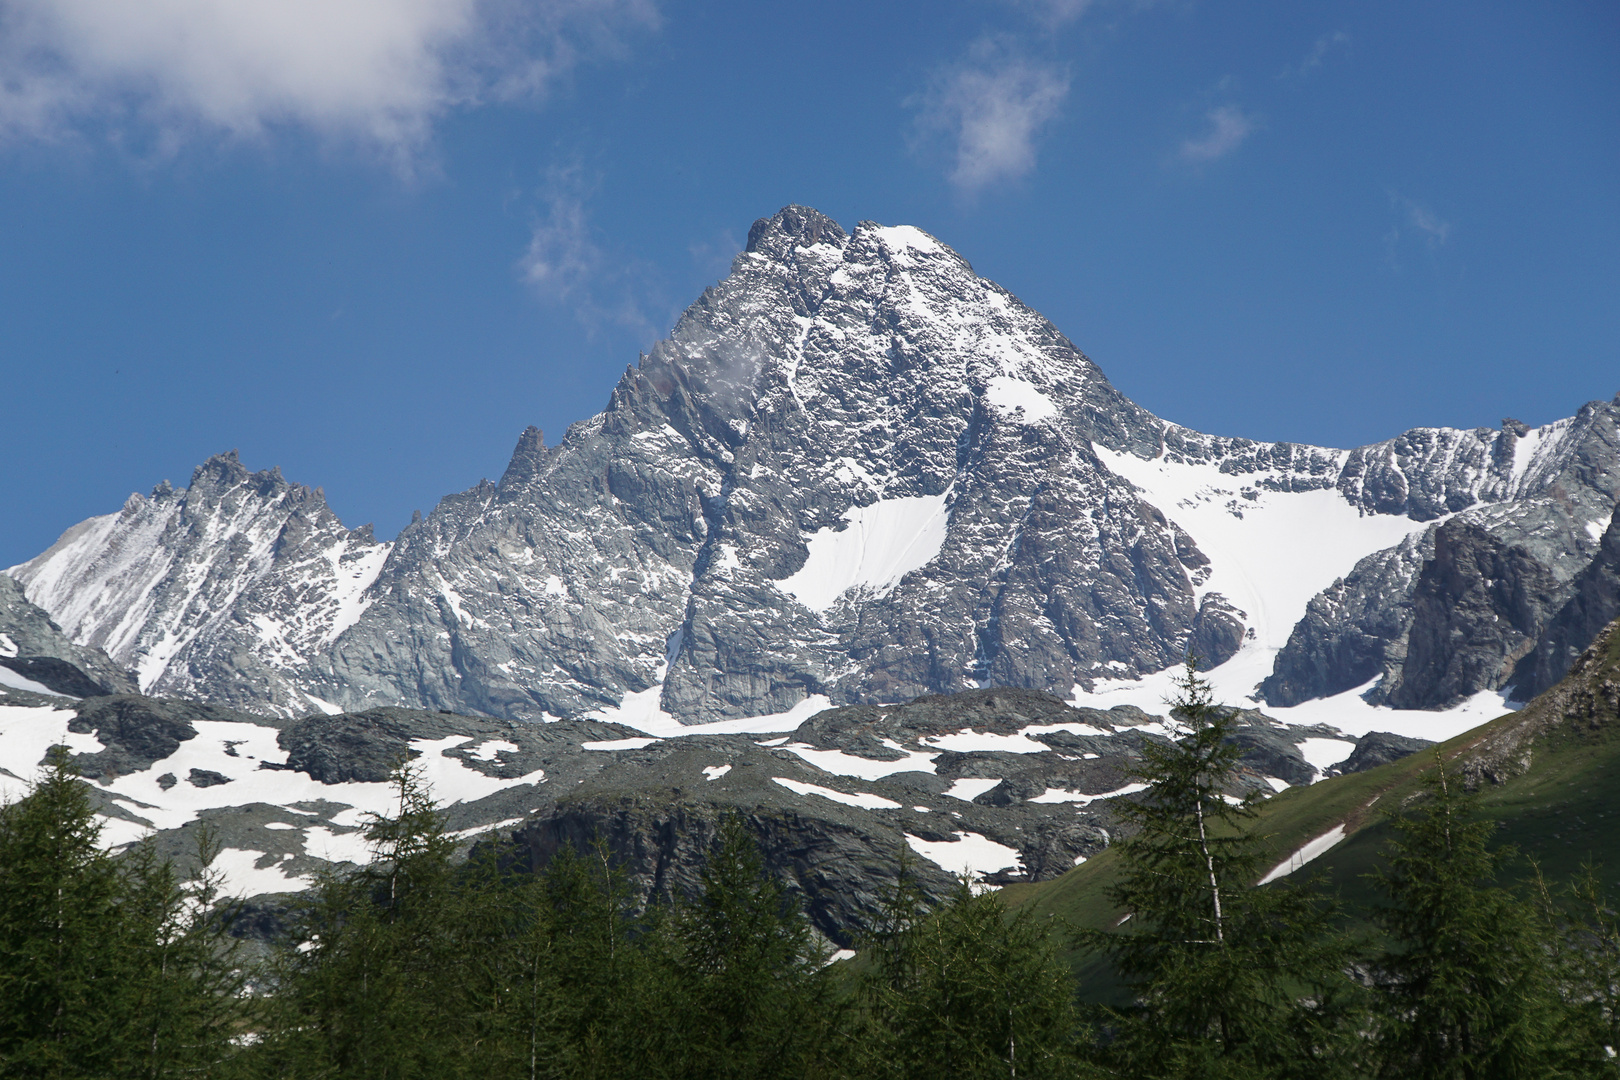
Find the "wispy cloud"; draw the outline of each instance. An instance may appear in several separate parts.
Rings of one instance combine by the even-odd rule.
[[[1205,116],[1210,126],[1206,134],[1183,141],[1179,152],[1184,160],[1195,163],[1207,163],[1222,158],[1238,148],[1258,127],[1257,118],[1244,112],[1236,106],[1228,104],[1209,109]]]
[[[523,278],[546,300],[560,303],[575,295],[591,281],[603,263],[601,250],[593,240],[585,209],[585,200],[588,194],[581,165],[576,163],[565,167],[554,167],[548,174],[542,195],[546,210],[533,227],[529,244],[518,265]]]
[[[1428,206],[1395,192],[1390,192],[1391,204],[1400,211],[1407,229],[1413,231],[1432,247],[1444,246],[1452,229],[1451,223],[1443,219]],[[1395,226],[1397,233],[1401,226]]]
[[[1404,239],[1409,237],[1428,251],[1432,257],[1437,257],[1439,250],[1447,245],[1453,228],[1452,223],[1442,218],[1430,207],[1395,191],[1390,191],[1388,195],[1392,206],[1399,218],[1382,237],[1386,260],[1393,271],[1399,272],[1404,268],[1401,253]]]
[[[659,16],[651,0],[84,0],[0,0],[0,137],[57,140],[100,129],[116,140],[144,136],[176,146],[197,135],[258,136],[277,127],[294,127],[408,156],[425,143],[436,120],[454,108],[486,101],[540,97],[586,56],[614,50],[629,32],[657,28]]]
[[[591,223],[589,205],[596,184],[578,162],[550,169],[538,195],[543,208],[533,224],[527,248],[517,264],[518,273],[542,301],[557,306],[566,305],[580,323],[591,333],[608,326],[618,326],[649,344],[666,330],[650,312],[669,307],[658,299],[664,293],[655,271],[640,259],[611,253],[601,246]]]
[[[1351,43],[1351,36],[1341,29],[1328,34],[1323,35],[1316,40],[1312,48],[1298,64],[1287,67],[1279,74],[1279,78],[1298,77],[1305,77],[1320,69],[1331,54],[1348,50]]]
[[[953,146],[952,161],[946,176],[959,190],[971,196],[996,183],[1019,179],[1033,170],[1037,159],[1037,140],[1043,129],[1057,117],[1070,89],[1069,73],[1057,65],[1030,60],[1001,40],[984,39],[974,45],[967,62],[939,72],[928,90],[906,101],[917,113],[917,129],[925,142],[942,136]]]
[[[1025,11],[1037,21],[1048,27],[1054,28],[1078,20],[1093,6],[1095,0],[1011,0],[1014,6]]]

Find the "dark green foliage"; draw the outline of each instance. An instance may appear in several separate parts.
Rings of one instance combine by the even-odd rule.
[[[349,1076],[394,1080],[452,1077],[477,1070],[463,1053],[470,1028],[465,1024],[468,956],[464,934],[484,929],[481,918],[465,909],[468,893],[454,887],[453,841],[445,835],[440,815],[413,769],[398,770],[399,810],[395,817],[374,819],[366,835],[376,855],[372,863],[354,875],[328,875],[316,889],[293,941],[280,955],[270,1013],[271,1038],[259,1057],[287,1076]]]
[[[887,1080],[928,1080],[935,1077],[979,1078],[1026,1077],[1036,1080],[1082,1076],[1080,1030],[1072,979],[1056,960],[1048,935],[1025,915],[1009,916],[994,893],[977,893],[966,879],[934,912],[925,915],[903,869],[888,905],[883,926],[869,946],[871,968],[861,987],[865,1026],[861,1047],[862,1075]]]
[[[1580,1075],[1620,1078],[1620,1060],[1614,1051],[1620,1050],[1620,919],[1598,885],[1594,869],[1588,866],[1568,891],[1566,910],[1559,910],[1547,901],[1549,921],[1561,923],[1556,969],[1569,1022],[1570,1070]]]
[[[659,997],[654,1013],[663,1022],[649,1075],[696,1080],[747,1080],[827,1075],[832,1064],[825,1059],[836,1023],[830,975],[823,970],[828,955],[814,935],[798,903],[764,867],[755,840],[739,817],[724,818],[720,834],[702,875],[699,896],[677,903],[661,931],[654,972]]]
[[[1326,1077],[1349,1074],[1357,993],[1346,973],[1352,955],[1348,943],[1332,929],[1334,911],[1324,900],[1288,884],[1252,889],[1260,869],[1258,840],[1245,827],[1253,816],[1252,798],[1234,802],[1227,797],[1240,749],[1228,740],[1231,714],[1212,706],[1208,686],[1189,661],[1172,714],[1183,728],[1176,743],[1145,746],[1142,777],[1150,786],[1138,801],[1121,807],[1138,832],[1121,844],[1122,877],[1109,896],[1128,913],[1114,931],[1087,934],[1090,944],[1108,953],[1134,993],[1134,1007],[1105,1014],[1113,1037],[1100,1056],[1116,1074],[1133,1077]]]
[[[207,871],[211,842],[204,836],[201,875],[188,883],[142,844],[120,864],[98,848],[99,829],[84,786],[62,747],[52,750],[47,769],[26,798],[0,809],[0,1074],[10,1077],[159,1077],[226,1075],[234,1064],[233,1037],[239,1034],[244,1017],[241,974],[227,930],[233,909],[219,902],[216,879]]]
[[[242,1033],[248,1018],[245,996],[249,984],[239,944],[229,933],[238,906],[222,897],[219,875],[210,868],[220,848],[207,828],[198,833],[197,875],[188,881],[179,880],[172,864],[157,857],[149,842],[141,844],[124,861],[124,898],[121,911],[133,966],[123,983],[120,1013],[129,1027],[118,1035],[120,1043],[129,1047],[123,1063],[128,1075],[141,1077],[229,1075],[239,1050],[231,1041]]]
[[[1396,835],[1376,880],[1389,902],[1375,917],[1390,938],[1390,948],[1375,962],[1379,1013],[1378,1075],[1413,1080],[1545,1078],[1569,1075],[1562,1066],[1571,1051],[1566,1012],[1558,994],[1550,953],[1554,946],[1554,929],[1532,903],[1494,884],[1503,856],[1486,847],[1495,823],[1473,814],[1473,799],[1436,754],[1436,767],[1424,777],[1424,794],[1410,810],[1390,816]]]

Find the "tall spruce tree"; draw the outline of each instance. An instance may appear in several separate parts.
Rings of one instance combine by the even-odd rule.
[[[455,842],[445,834],[442,817],[418,771],[404,765],[394,773],[399,801],[394,815],[373,817],[366,834],[374,852],[370,864],[356,872],[327,874],[314,891],[298,925],[277,956],[266,1038],[255,1058],[273,1074],[298,1077],[331,1075],[379,1080],[440,1079],[482,1072],[462,1042],[475,1028],[468,1024],[467,987],[461,932],[467,921],[451,860]]]
[[[865,1020],[857,1075],[888,1080],[925,1080],[945,1076],[972,1080],[1015,1077],[1042,1080],[1092,1075],[1081,1060],[1081,1031],[1072,976],[1055,957],[1050,937],[1025,913],[1009,915],[994,892],[979,891],[965,878],[938,908],[926,914],[903,864],[874,938],[865,944],[868,966],[860,992]]]
[[[632,1075],[652,1075],[648,1048],[656,1039],[649,1003],[652,994],[646,950],[658,939],[657,921],[638,918],[627,878],[621,867],[615,866],[604,843],[599,842],[585,855],[564,845],[540,874],[545,924],[542,935],[526,941],[527,961],[536,981],[530,998],[544,1008],[541,992],[547,981],[554,988],[554,1009],[548,1016],[536,1013],[537,1023],[550,1023],[557,1044],[552,1069],[538,1075],[603,1080]]]
[[[1423,794],[1407,809],[1388,818],[1396,833],[1382,868],[1373,875],[1388,901],[1375,915],[1390,944],[1375,965],[1379,1016],[1378,1075],[1403,1080],[1511,1080],[1570,1076],[1569,1019],[1558,996],[1550,955],[1553,931],[1531,902],[1495,884],[1504,857],[1487,844],[1496,823],[1479,815],[1475,800],[1436,750],[1435,765],[1423,778]]]
[[[1137,801],[1123,801],[1118,812],[1136,831],[1119,845],[1120,878],[1108,895],[1127,913],[1113,930],[1084,934],[1085,941],[1109,954],[1134,995],[1134,1006],[1106,1013],[1111,1036],[1100,1057],[1116,1075],[1147,1078],[1330,1077],[1352,1073],[1357,992],[1347,973],[1352,958],[1349,943],[1333,930],[1333,905],[1291,882],[1254,889],[1263,848],[1252,830],[1256,795],[1236,799],[1230,794],[1241,749],[1230,739],[1233,713],[1213,704],[1210,688],[1189,658],[1170,712],[1179,729],[1173,742],[1145,745],[1140,776],[1149,786]]]
[[[52,748],[46,769],[26,797],[0,809],[0,1074],[19,1077],[113,1076],[128,1048],[126,978],[135,965],[135,945],[123,915],[123,884],[116,866],[99,847],[100,829],[85,788],[64,747]]]
[[[765,867],[754,836],[739,816],[724,817],[694,898],[677,900],[664,931],[663,946],[655,963],[662,993],[656,1008],[663,1032],[657,1047],[656,1075],[693,1080],[769,1080],[826,1075],[831,1063],[826,1056],[833,1038],[834,1005],[826,954],[797,901]]]
[[[198,831],[194,873],[182,879],[170,861],[160,858],[148,839],[123,858],[121,910],[133,962],[121,988],[119,1013],[127,1025],[117,1039],[123,1048],[120,1073],[149,1080],[173,1076],[223,1076],[233,1074],[240,1047],[233,1041],[250,1021],[249,968],[238,939],[230,932],[241,905],[223,894],[223,878],[212,866],[220,847],[214,832],[205,826]]]
[[[1595,869],[1588,865],[1568,888],[1567,913],[1563,913],[1559,949],[1559,978],[1572,1029],[1573,1066],[1591,1075],[1620,1079],[1620,917],[1599,883]]]

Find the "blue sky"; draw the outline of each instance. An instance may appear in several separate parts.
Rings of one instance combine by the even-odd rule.
[[[929,3],[692,3],[656,0],[0,0],[0,501],[0,566],[33,556],[68,526],[234,446],[246,464],[322,487],[343,521],[391,536],[417,510],[501,471],[522,427],[537,423],[549,439],[602,408],[619,373],[725,268],[753,221],[792,201],[816,206],[848,226],[862,219],[922,226],[1053,320],[1127,393],[1161,416],[1212,432],[1349,447],[1418,426],[1548,422],[1620,387],[1620,8],[1612,3],[935,0]]]

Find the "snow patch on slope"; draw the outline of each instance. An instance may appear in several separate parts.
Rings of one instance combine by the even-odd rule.
[[[906,574],[924,567],[939,554],[948,533],[950,489],[937,495],[882,499],[866,506],[853,507],[842,516],[843,526],[829,526],[805,536],[809,554],[803,567],[796,573],[775,583],[778,588],[815,612],[824,613],[852,589],[861,597],[881,597],[892,591]]]
[[[916,852],[951,873],[965,873],[976,878],[1007,868],[1022,869],[1021,855],[1017,850],[972,832],[958,831],[953,841],[931,841],[906,833],[907,844]]]
[[[1320,836],[1311,840],[1264,876],[1257,884],[1264,885],[1294,872],[1329,850],[1346,837],[1345,825],[1339,824]]]
[[[1057,405],[1031,382],[1008,375],[992,377],[987,386],[985,396],[991,405],[1002,412],[1017,417],[1022,424],[1034,424],[1057,415],[1059,411]]]

